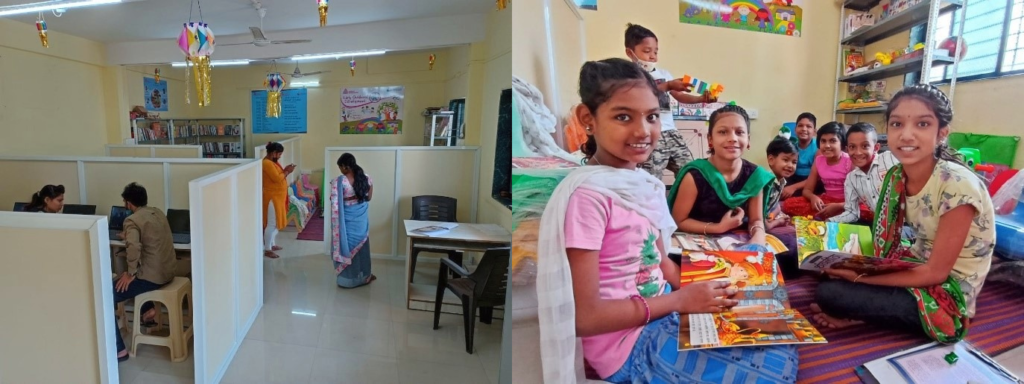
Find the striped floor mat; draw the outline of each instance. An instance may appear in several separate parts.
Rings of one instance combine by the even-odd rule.
[[[869,361],[931,341],[923,336],[909,335],[862,325],[838,330],[823,328],[822,333],[830,341],[826,344],[800,346],[798,383],[860,383],[853,369]],[[1024,344],[1024,288],[1018,286],[997,282],[986,282],[976,307],[976,315],[972,321],[967,339],[990,356],[994,356],[1013,348]],[[810,318],[812,312],[809,307],[813,300],[817,280],[807,276],[786,282],[792,306]]]

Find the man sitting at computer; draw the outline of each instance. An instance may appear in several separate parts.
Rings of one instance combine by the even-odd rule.
[[[176,260],[173,245],[172,232],[165,214],[159,209],[147,206],[148,198],[146,189],[134,182],[126,186],[121,196],[126,206],[132,213],[124,222],[124,234],[125,250],[119,251],[117,255],[127,258],[127,271],[121,274],[115,282],[114,288],[114,302],[118,303],[134,298],[138,295],[157,289],[173,280]],[[156,309],[149,301],[140,308],[142,322],[149,322],[156,316]],[[123,341],[121,334],[115,331],[119,362],[128,360],[128,351]]]

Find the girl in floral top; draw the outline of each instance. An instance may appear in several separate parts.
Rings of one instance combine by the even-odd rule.
[[[636,167],[650,156],[660,135],[659,110],[664,103],[652,77],[635,65],[619,58],[585,63],[580,72],[579,88],[582,104],[574,111],[584,124],[589,140],[582,146],[588,162],[563,179],[544,208],[538,244],[538,305],[545,383],[574,383],[584,375],[613,383],[700,382],[770,383],[795,382],[797,366],[796,350],[792,345],[677,351],[681,314],[718,312],[736,305],[735,290],[722,281],[699,281],[680,288],[680,270],[665,254],[666,243],[676,227],[664,199],[664,183]],[[579,339],[582,359],[574,352]]]
[[[953,113],[950,101],[941,91],[931,85],[915,85],[899,91],[893,98],[885,114],[891,148],[901,164],[893,167],[884,178],[873,228],[875,254],[879,257],[916,260],[924,264],[910,270],[870,276],[840,269],[827,270],[834,279],[820,284],[816,295],[815,318],[825,326],[841,327],[862,322],[898,327],[925,334],[935,340],[946,343],[958,341],[965,335],[969,318],[975,315],[975,303],[990,267],[995,240],[993,208],[985,184],[946,144]],[[901,247],[900,234],[905,222],[917,232],[917,240],[909,249]]]

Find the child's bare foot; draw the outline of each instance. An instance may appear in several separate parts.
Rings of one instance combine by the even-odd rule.
[[[812,317],[815,322],[822,326],[833,329],[839,329],[851,326],[863,324],[863,321],[847,319],[841,319],[833,317],[823,312],[820,307],[816,303],[812,303],[810,307],[813,313]]]

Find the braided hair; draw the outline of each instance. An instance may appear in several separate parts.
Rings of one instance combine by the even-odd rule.
[[[936,117],[940,128],[948,128],[952,121],[954,114],[952,104],[946,94],[936,87],[929,84],[916,84],[904,88],[897,92],[891,100],[884,115],[887,125],[893,111],[903,100],[912,99],[920,101],[928,107]],[[962,155],[951,149],[946,141],[942,141],[936,147],[934,157],[940,159],[959,164],[974,171],[971,167],[967,165]]]
[[[350,153],[344,153],[338,158],[337,165],[340,167],[345,167],[351,170],[354,180],[352,185],[357,202],[362,203],[370,200],[369,195],[370,183],[362,167],[358,165],[355,157]]]
[[[596,117],[598,108],[602,104],[606,102],[620,89],[636,86],[647,86],[658,99],[661,109],[668,109],[669,101],[665,92],[660,92],[654,79],[634,63],[620,58],[612,58],[603,60],[586,62],[582,67],[580,72],[578,93],[584,106]],[[587,141],[581,145],[580,149],[585,155],[584,163],[593,157],[597,150],[597,143],[591,131],[587,133]]]

